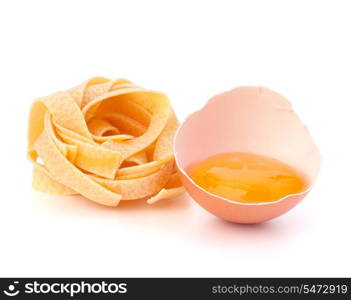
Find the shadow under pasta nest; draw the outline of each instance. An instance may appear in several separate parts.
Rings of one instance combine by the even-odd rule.
[[[162,200],[153,204],[147,204],[146,199],[130,200],[121,201],[116,207],[110,207],[101,205],[87,199],[79,195],[70,196],[52,195],[34,191],[32,199],[35,206],[44,207],[51,209],[55,209],[75,211],[85,211],[90,210],[103,211],[107,211],[111,212],[116,211],[120,212],[127,211],[136,211],[145,210],[149,211],[154,210],[182,210],[187,209],[190,205],[190,200],[186,193],[174,198]]]

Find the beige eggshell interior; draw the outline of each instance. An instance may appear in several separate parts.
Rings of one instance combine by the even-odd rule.
[[[225,152],[250,152],[276,158],[299,170],[307,178],[310,187],[316,178],[320,165],[321,155],[305,125],[300,120],[293,110],[289,101],[279,94],[266,88],[258,87],[240,87],[213,97],[202,109],[190,115],[180,127],[175,138],[174,146],[177,164],[180,171],[186,176],[185,169],[191,164],[210,156]]]

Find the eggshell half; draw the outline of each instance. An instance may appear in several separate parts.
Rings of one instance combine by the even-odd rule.
[[[212,214],[229,221],[241,223],[256,223],[266,221],[284,214],[300,202],[310,190],[315,180],[319,170],[321,159],[320,153],[307,129],[294,112],[289,101],[279,94],[266,88],[258,87],[240,87],[216,96],[209,100],[207,104],[200,110],[190,115],[180,127],[175,137],[174,148],[177,166],[184,186],[193,199]],[[302,193],[289,195],[275,202],[259,203],[243,203],[225,199],[210,193],[199,186],[185,173],[188,166],[210,156],[225,152],[250,152],[276,158],[288,164],[301,172],[305,177],[308,183],[308,188]]]

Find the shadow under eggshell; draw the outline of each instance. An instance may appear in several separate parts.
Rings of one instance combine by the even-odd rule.
[[[187,191],[200,205],[213,214],[226,220],[241,223],[256,223],[265,221],[281,215],[288,211],[302,200],[307,194],[314,182],[318,173],[321,160],[321,155],[306,127],[299,119],[293,110],[289,101],[279,94],[266,88],[258,87],[240,87],[216,96],[209,100],[203,108],[189,116],[178,130],[175,139],[174,147],[177,165],[181,175],[181,179]],[[259,203],[254,204],[231,201],[209,193],[194,183],[185,171],[188,166],[205,158],[224,152],[249,152],[271,157],[278,159],[288,164],[301,172],[308,182],[308,187],[306,191],[301,193],[287,196],[275,202]]]

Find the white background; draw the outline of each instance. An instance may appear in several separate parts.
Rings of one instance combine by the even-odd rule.
[[[351,16],[350,1],[77,1],[32,1],[3,1],[0,6],[1,183],[0,216],[0,276],[351,276],[350,241],[351,215],[350,177],[351,159],[350,135],[351,123]],[[92,76],[125,77],[145,87],[162,91],[169,95],[180,120],[203,105],[213,95],[241,85],[263,85],[280,92],[291,100],[296,111],[309,128],[323,155],[322,169],[314,189],[300,205],[287,214],[273,221],[258,225],[246,226],[227,223],[212,216],[187,197],[152,206],[138,203],[110,209],[98,206],[86,200],[73,197],[54,197],[34,192],[31,188],[31,165],[26,159],[26,135],[28,111],[33,99],[77,84]]]

